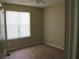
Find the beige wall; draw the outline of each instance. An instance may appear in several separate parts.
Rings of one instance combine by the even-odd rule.
[[[20,11],[24,11],[32,13],[31,14],[31,37],[30,38],[26,38],[13,40],[9,40],[7,41],[8,45],[7,48],[8,50],[22,47],[32,45],[36,43],[42,42],[43,38],[42,40],[43,37],[42,32],[43,34],[42,29],[42,24],[43,16],[42,12],[43,14],[43,9],[42,8],[38,8],[26,6],[17,5],[9,4],[5,4],[4,6],[6,10],[11,10]]]
[[[8,40],[7,43],[8,47],[7,45],[7,50],[18,48],[26,46],[32,45],[36,43],[43,42],[43,33],[44,35],[44,39],[46,43],[51,43],[49,44],[55,45],[59,47],[62,47],[63,49],[64,45],[64,34],[65,30],[64,32],[65,24],[65,14],[64,10],[65,12],[64,4],[60,4],[52,6],[45,8],[46,9],[32,7],[19,5],[9,4],[5,4],[4,6],[6,10],[9,10],[22,11],[30,12],[31,14],[31,37],[30,38],[26,38],[13,40]],[[43,27],[43,21],[44,23],[44,29]],[[43,19],[44,17],[44,21]],[[43,31],[44,30],[44,33]]]
[[[44,24],[44,39],[45,43],[47,43],[53,45],[57,47],[64,48],[64,41],[65,27],[65,7],[63,2],[62,4],[60,4],[48,7],[44,9],[44,22],[43,20]]]

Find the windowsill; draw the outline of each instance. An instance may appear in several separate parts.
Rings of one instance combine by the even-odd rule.
[[[23,38],[19,38],[7,39],[10,40],[18,40],[27,39],[31,37],[21,37]]]

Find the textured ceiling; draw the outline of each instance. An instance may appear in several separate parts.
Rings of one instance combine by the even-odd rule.
[[[29,2],[33,0],[0,0],[3,2],[15,4],[25,5],[30,6],[38,7],[42,7],[43,8],[48,6],[57,4],[65,2],[63,1],[65,0],[43,0],[47,2],[43,3],[36,4],[35,2]]]

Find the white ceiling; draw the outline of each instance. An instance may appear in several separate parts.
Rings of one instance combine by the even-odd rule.
[[[45,3],[41,3],[37,4],[34,2],[29,2],[32,0],[0,0],[3,2],[15,4],[25,5],[30,6],[38,7],[42,7],[43,8],[48,6],[57,4],[62,3],[65,1],[63,0],[43,0],[47,2]]]

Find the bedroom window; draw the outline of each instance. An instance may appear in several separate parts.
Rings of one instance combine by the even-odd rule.
[[[22,38],[26,37],[30,37],[30,13],[28,12],[24,12],[10,11],[6,11],[6,23],[7,33],[7,37],[8,41],[10,39]]]

